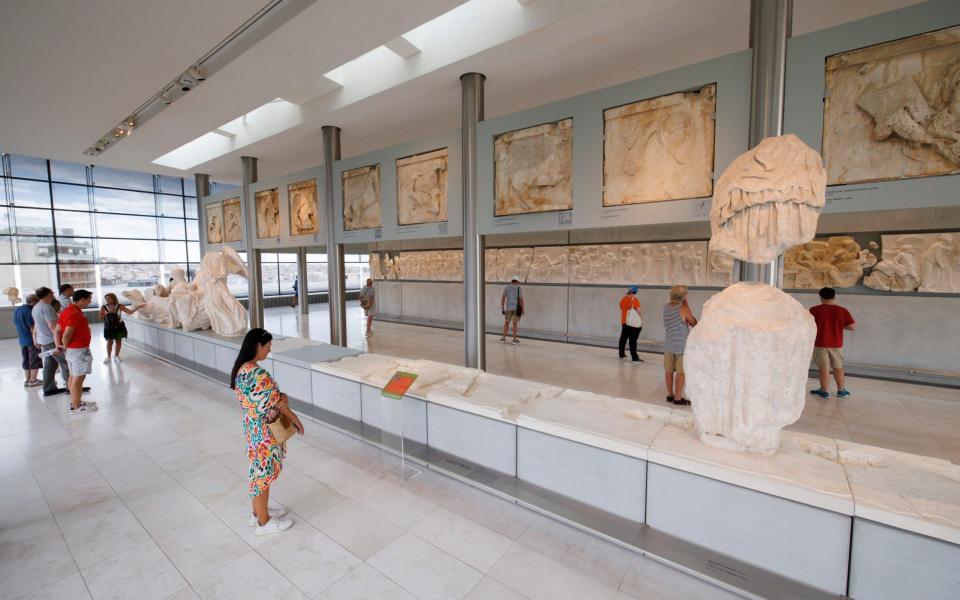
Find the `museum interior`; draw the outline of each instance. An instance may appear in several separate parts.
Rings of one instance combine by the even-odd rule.
[[[0,402],[0,599],[213,599],[272,598],[428,600],[953,599],[960,597],[960,3],[956,0],[167,0],[34,1],[0,6],[0,385],[9,390]]]

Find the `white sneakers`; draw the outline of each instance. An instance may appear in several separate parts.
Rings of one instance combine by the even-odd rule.
[[[111,360],[109,356],[105,358],[104,359],[102,362],[104,364],[110,364]]]
[[[272,519],[280,518],[286,516],[287,512],[286,508],[268,508],[268,516]],[[258,526],[258,522],[255,515],[251,515],[248,521],[248,525],[252,527]]]
[[[263,536],[282,532],[292,527],[293,521],[289,519],[277,518],[271,518],[266,524],[257,526],[254,531],[255,536]]]
[[[119,356],[115,356],[113,360],[114,360],[114,362],[119,364],[120,363],[124,362]]]
[[[75,408],[71,407],[67,413],[72,416],[85,414],[95,412],[99,409],[95,404],[86,403],[82,403],[79,407]]]

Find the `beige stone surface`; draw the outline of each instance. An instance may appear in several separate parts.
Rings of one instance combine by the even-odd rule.
[[[292,236],[309,235],[319,234],[319,214],[316,178],[304,181],[288,184],[288,195],[290,214],[290,231]]]
[[[907,291],[960,293],[960,233],[954,232],[938,233],[885,235],[881,237],[882,251],[881,260],[874,265],[872,272],[864,280],[865,286],[885,291],[903,292]]]
[[[497,282],[501,271],[501,266],[502,256],[499,249],[487,248],[484,255],[485,267],[485,282]]]
[[[960,26],[830,56],[826,64],[827,95],[824,105],[823,155],[827,165],[829,185],[919,177],[960,172]]]
[[[494,142],[495,180],[495,216],[515,215],[572,209],[573,203],[572,183],[573,163],[573,118],[498,135]]]
[[[714,286],[727,286],[734,282],[733,274],[734,262],[734,258],[721,252],[717,252],[712,250],[708,250],[707,257],[707,263],[706,284]]]
[[[382,227],[381,212],[380,164],[348,170],[342,173],[343,215],[344,230],[348,231]]]
[[[712,235],[710,242],[711,249],[744,261],[755,263],[769,263],[790,247],[808,242],[814,237],[819,214],[825,203],[826,174],[819,154],[792,134],[763,139],[756,147],[736,158],[722,175],[717,184],[710,215]]]
[[[855,286],[863,274],[864,262],[861,258],[861,246],[850,236],[834,236],[824,239],[816,239],[800,246],[796,246],[787,251],[784,256],[783,287],[789,289],[818,289],[823,287],[846,288]]]
[[[549,246],[547,247],[534,247],[530,271],[527,279],[527,283],[570,283],[570,273],[569,246]]]
[[[447,174],[448,150],[445,148],[396,160],[397,177],[398,225],[408,225],[424,223],[443,222],[448,220],[448,201]]]
[[[604,110],[604,206],[611,206],[710,196],[713,191],[716,85],[711,83],[694,92],[680,92]]]
[[[205,206],[206,219],[207,241],[208,244],[218,244],[224,242],[223,203],[216,203]]]
[[[233,242],[242,241],[243,237],[243,227],[241,207],[239,197],[223,201],[224,242]]]
[[[264,190],[255,193],[254,198],[256,217],[256,225],[257,237],[261,239],[278,237],[280,234],[280,216],[279,195],[277,187],[272,189]]]
[[[496,281],[510,281],[512,277],[517,277],[521,283],[526,282],[529,276],[533,258],[533,248],[504,248],[499,250],[500,258],[498,265],[499,269]]]
[[[694,242],[683,242],[628,244],[619,246],[620,283],[642,285],[703,285],[705,277],[707,245],[703,240]]]
[[[385,279],[385,273],[382,269],[383,262],[381,253],[373,252],[369,254],[368,262],[370,273],[370,277],[375,280],[381,280]]]
[[[406,280],[447,281],[463,281],[463,250],[450,250],[418,251],[403,252],[401,256],[401,277]]]
[[[569,247],[570,269],[570,284],[615,284],[620,280],[619,273],[619,266],[618,245],[580,245]]]

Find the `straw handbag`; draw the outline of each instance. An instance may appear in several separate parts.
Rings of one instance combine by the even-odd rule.
[[[285,415],[281,414],[276,420],[267,424],[276,442],[285,446],[286,441],[290,439],[297,431],[293,424],[292,420]]]

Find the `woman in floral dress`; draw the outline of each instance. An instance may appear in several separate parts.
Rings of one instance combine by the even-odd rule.
[[[269,488],[281,473],[284,446],[275,440],[268,425],[283,415],[290,419],[299,434],[303,434],[303,426],[299,418],[290,410],[286,394],[281,393],[275,380],[258,362],[268,356],[272,345],[272,335],[264,329],[254,328],[246,334],[231,374],[231,384],[244,411],[243,424],[250,464],[249,471],[249,487],[253,508],[250,525],[256,526],[255,534],[259,536],[281,532],[292,526],[292,520],[282,518],[287,512],[282,509],[269,509]]]

